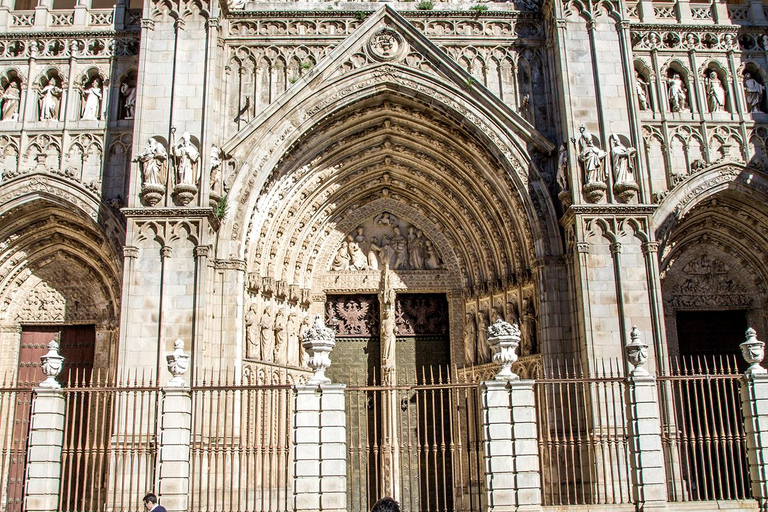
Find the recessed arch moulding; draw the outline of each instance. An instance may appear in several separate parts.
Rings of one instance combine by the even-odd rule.
[[[281,285],[263,287],[262,280],[282,284],[283,289],[297,288],[312,296],[312,312],[321,312],[324,293],[378,291],[380,282],[375,265],[348,268],[334,266],[334,259],[346,240],[363,236],[366,256],[373,236],[380,245],[383,237],[394,238],[396,226],[404,237],[418,235],[436,253],[432,266],[425,263],[406,265],[396,271],[402,291],[452,293],[451,333],[460,341],[465,312],[490,309],[496,295],[505,304],[511,300],[522,304],[524,294],[540,297],[539,288],[547,285],[532,278],[532,271],[539,261],[562,253],[556,218],[545,186],[526,149],[537,141],[515,132],[514,122],[502,127],[498,112],[483,112],[482,103],[465,97],[473,93],[392,64],[324,81],[316,89],[295,93],[290,105],[276,102],[223,149],[242,164],[229,194],[232,207],[219,235],[219,257],[245,259],[253,296],[245,299],[279,308],[295,295],[281,292]]]

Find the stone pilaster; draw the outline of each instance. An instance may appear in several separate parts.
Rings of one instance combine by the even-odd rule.
[[[31,512],[58,511],[62,452],[66,406],[63,392],[59,389],[47,389],[37,388],[33,399],[28,446],[24,510]]]
[[[666,474],[664,456],[662,449],[660,415],[656,382],[654,377],[649,375],[634,375],[627,378],[626,390],[629,413],[628,422],[628,429],[632,478],[633,500],[641,510],[666,508],[667,499]]]
[[[486,477],[487,509],[496,512],[507,512],[523,510],[539,510],[541,506],[541,484],[538,451],[538,443],[533,381],[485,381],[482,388],[484,460]]]
[[[741,384],[741,398],[745,427],[751,494],[758,502],[759,510],[764,511],[768,510],[768,374],[760,373],[745,376]]]
[[[191,414],[192,401],[189,389],[185,388],[164,388],[163,395],[160,437],[159,484],[159,490],[158,495],[160,503],[170,512],[183,512],[188,510],[190,462]]]
[[[346,470],[346,423],[344,393],[344,385],[327,384],[319,386],[297,386],[294,417],[294,511],[314,511],[343,512],[347,511],[346,502],[347,481]]]

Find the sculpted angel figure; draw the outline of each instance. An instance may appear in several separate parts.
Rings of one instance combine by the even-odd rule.
[[[84,120],[99,120],[101,112],[102,90],[100,82],[98,78],[94,78],[88,88],[83,91],[84,104],[81,119]]]
[[[180,140],[174,149],[174,154],[177,159],[177,183],[180,184],[195,186],[198,180],[196,169],[199,158],[199,151],[191,141],[191,137],[189,132],[184,132]]]
[[[709,71],[705,79],[706,85],[707,100],[710,113],[711,112],[723,111],[725,108],[725,91],[721,82],[715,71]]]
[[[761,84],[754,78],[753,78],[751,73],[745,72],[743,76],[745,96],[749,113],[762,113],[760,106],[764,91],[765,86]]]
[[[20,97],[20,92],[18,84],[15,82],[10,82],[2,94],[2,121],[18,121],[18,112]]]
[[[139,162],[142,168],[143,182],[143,186],[163,186],[163,170],[167,157],[167,153],[163,145],[158,142],[153,138],[149,138],[144,149],[134,160]]]
[[[631,147],[624,146],[616,134],[610,136],[610,147],[615,183],[635,183],[631,160],[636,153],[636,149]]]
[[[58,117],[59,107],[61,95],[63,91],[58,85],[58,81],[55,77],[51,77],[46,86],[41,89],[39,93],[40,99],[40,121],[51,120],[56,120]]]

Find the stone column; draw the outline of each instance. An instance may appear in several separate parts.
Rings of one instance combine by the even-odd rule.
[[[768,373],[760,365],[764,355],[764,343],[758,340],[755,331],[750,328],[746,332],[747,340],[740,345],[743,356],[751,365],[747,370],[741,382],[741,394],[742,410],[744,419],[751,494],[758,503],[760,511],[768,511]]]
[[[535,404],[533,388],[533,381],[487,381],[482,384],[482,419],[486,484],[487,508],[496,512],[508,512],[524,510],[539,510],[541,506],[541,485]]]
[[[27,458],[25,497],[25,510],[31,512],[58,511],[62,451],[66,408],[64,395],[61,389],[36,388],[32,407]]]
[[[345,404],[344,399],[344,385],[331,384],[296,386],[295,391],[294,426],[293,432],[294,452],[294,511],[313,511],[346,512],[347,477],[346,473],[347,461]]]
[[[190,388],[180,387],[166,387],[163,391],[162,411],[160,433],[159,464],[159,481],[158,494],[159,502],[170,512],[185,512],[188,508],[190,464],[191,413],[192,403]]]

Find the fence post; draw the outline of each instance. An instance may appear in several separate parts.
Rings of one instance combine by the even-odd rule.
[[[497,512],[509,512],[523,510],[539,510],[541,506],[541,484],[538,449],[538,442],[533,381],[486,381],[482,383],[483,431],[486,488],[488,509]]]
[[[345,386],[337,384],[295,386],[296,395],[294,421],[294,511],[325,511],[346,512],[347,470],[346,423],[344,393]]]
[[[648,345],[641,341],[637,327],[633,326],[630,336],[631,340],[625,347],[625,353],[628,361],[634,368],[626,379],[626,387],[628,415],[628,430],[632,479],[633,501],[640,509],[667,508],[667,492],[665,464],[661,436],[660,412],[656,380],[642,366],[646,363]]]
[[[188,509],[190,466],[191,411],[192,402],[190,388],[167,387],[162,390],[162,410],[160,430],[158,499],[160,503],[170,512],[184,512]]]
[[[758,500],[759,510],[764,511],[768,510],[768,374],[765,369],[760,366],[764,353],[764,343],[758,340],[755,331],[751,328],[746,331],[747,340],[740,345],[744,357],[751,365],[747,370],[741,382],[741,400],[744,420],[751,492],[754,499]]]
[[[66,406],[64,392],[60,389],[36,388],[31,412],[26,474],[25,501],[24,510],[31,512],[58,511],[61,470],[61,460],[64,431]]]

